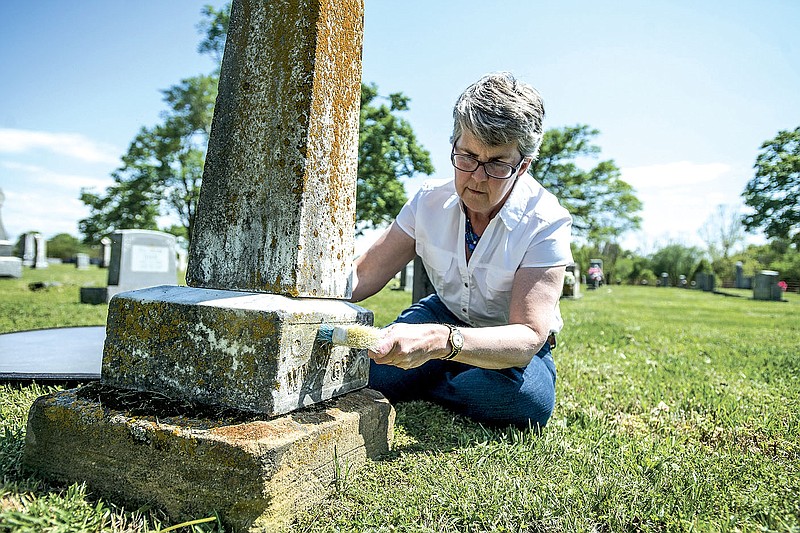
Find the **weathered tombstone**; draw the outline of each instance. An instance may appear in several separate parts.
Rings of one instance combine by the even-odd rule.
[[[80,303],[98,304],[109,302],[113,296],[119,293],[164,284],[177,285],[176,256],[175,252],[176,240],[174,235],[150,230],[119,230],[112,233],[111,246],[111,260],[108,268],[107,287],[82,287],[80,291]]]
[[[90,258],[88,254],[84,253],[76,253],[76,268],[81,270],[85,270],[89,269],[90,265]]]
[[[34,234],[35,248],[35,256],[33,268],[39,269],[49,268],[49,263],[47,258],[46,243],[44,236],[39,233]]]
[[[353,251],[363,3],[359,0],[292,1],[278,4],[246,0],[234,0],[187,274],[188,287],[157,287],[118,294],[110,301],[100,392],[64,391],[37,399],[30,413],[24,463],[61,480],[85,480],[96,492],[126,503],[156,505],[177,522],[216,512],[227,526],[236,531],[274,531],[287,524],[296,511],[314,505],[326,494],[338,468],[350,468],[387,451],[395,412],[379,393],[366,389],[369,363],[365,352],[318,342],[319,324],[372,323],[372,313],[340,299],[350,295],[349,274]],[[125,396],[151,390],[181,405],[196,405],[210,410],[245,409],[253,419],[233,420],[205,415],[163,417],[129,413],[114,403],[98,401],[98,395],[125,389]],[[330,403],[307,411],[295,409],[328,399]]]
[[[762,270],[754,276],[753,291],[753,297],[755,300],[778,301],[782,300],[782,292],[778,284],[778,280],[779,272],[770,270]]]
[[[109,268],[111,263],[112,241],[109,237],[103,237],[100,242],[102,248],[101,255],[100,268]]]
[[[2,215],[0,211],[0,277],[5,277],[20,278],[22,274],[22,261],[18,258],[13,256],[13,244],[9,239],[2,222]],[[5,197],[1,189],[0,192],[0,210],[4,202]]]
[[[23,266],[33,267],[36,259],[36,252],[35,233],[28,232],[22,236],[20,244],[20,252]]]
[[[712,273],[699,272],[695,274],[695,287],[700,290],[708,292],[713,292],[715,289],[715,275]]]
[[[567,265],[565,275],[562,291],[562,297],[576,299],[581,297],[579,277],[580,275],[580,267],[574,262]]]

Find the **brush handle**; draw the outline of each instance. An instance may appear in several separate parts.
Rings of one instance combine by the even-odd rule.
[[[332,329],[331,341],[334,345],[343,346],[347,345],[348,341],[348,332],[346,327],[336,326]]]

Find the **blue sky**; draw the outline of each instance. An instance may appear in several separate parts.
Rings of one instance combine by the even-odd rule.
[[[647,253],[670,241],[701,245],[696,233],[719,204],[737,206],[761,144],[781,130],[800,126],[800,1],[563,1],[406,1],[366,0],[363,80],[376,83],[383,94],[402,91],[412,99],[407,116],[423,145],[431,151],[437,177],[450,177],[449,144],[452,105],[460,92],[486,71],[508,70],[537,87],[546,99],[547,128],[585,123],[600,130],[601,159],[613,159],[644,204],[642,231],[625,236],[624,246]],[[122,155],[140,127],[156,125],[163,107],[160,92],[184,78],[212,70],[211,60],[196,53],[201,6],[219,1],[85,0],[79,2],[5,0],[0,6],[0,185],[6,196],[1,215],[10,237],[34,228],[49,237],[62,231],[77,235],[77,221],[88,213],[78,198],[81,187],[105,188]],[[406,182],[410,194],[420,185],[422,178]]]

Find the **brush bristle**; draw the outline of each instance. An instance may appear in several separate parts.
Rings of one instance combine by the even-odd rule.
[[[358,349],[375,349],[380,342],[382,336],[380,329],[370,326],[358,324],[339,326],[334,327],[331,336],[331,340],[334,345],[345,346]]]

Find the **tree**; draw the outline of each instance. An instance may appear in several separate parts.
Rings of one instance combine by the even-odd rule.
[[[680,275],[686,275],[688,280],[695,270],[703,255],[702,251],[698,248],[673,243],[666,246],[653,254],[650,260],[651,264],[651,268],[660,279],[661,273],[666,272],[672,285],[677,285]]]
[[[56,235],[47,241],[47,251],[49,257],[59,258],[63,260],[68,260],[74,258],[78,252],[82,252],[89,253],[90,249],[84,245],[81,244],[79,239],[67,233],[61,233]]]
[[[404,188],[398,178],[409,178],[418,173],[430,174],[434,171],[429,152],[418,143],[410,124],[395,113],[408,110],[409,98],[400,93],[394,93],[384,98],[389,104],[375,102],[380,98],[376,84],[367,85],[361,84],[361,108],[360,113],[356,217],[359,222],[359,231],[372,227],[377,227],[391,221],[397,214],[407,199]]]
[[[612,160],[602,161],[588,171],[580,168],[577,162],[580,158],[596,158],[601,149],[592,141],[600,132],[585,125],[546,130],[538,159],[532,163],[529,173],[546,188],[557,196],[573,217],[573,227],[576,234],[592,242],[613,242],[626,232],[640,227],[641,219],[637,214],[642,208],[642,203],[635,195],[634,189],[620,178],[620,170]]]
[[[754,165],[755,175],[747,184],[742,195],[746,205],[753,209],[753,213],[746,215],[744,219],[745,227],[750,231],[762,228],[768,238],[779,238],[793,242],[795,248],[800,248],[800,126],[793,131],[780,131],[776,137],[764,143]]]
[[[81,200],[90,207],[91,215],[78,223],[87,243],[96,243],[104,235],[116,229],[130,228],[157,229],[156,219],[161,215],[170,214],[177,215],[187,235],[191,235],[197,208],[205,155],[217,91],[218,73],[186,79],[163,92],[168,109],[162,115],[163,123],[151,128],[142,128],[123,157],[123,165],[112,176],[115,182],[103,195],[82,189]],[[376,85],[362,85],[359,148],[359,162],[356,213],[359,230],[381,225],[395,217],[407,198],[400,179],[420,173],[431,174],[433,170],[429,153],[418,143],[410,124],[398,114],[407,110],[409,98],[400,93],[393,93],[386,97],[379,96]],[[207,5],[202,11],[204,19],[198,27],[206,34],[198,48],[199,52],[209,54],[219,62],[222,58],[229,21],[230,3],[219,10]],[[382,99],[388,103],[378,103]]]
[[[217,88],[217,78],[208,74],[186,79],[162,93],[169,110],[162,114],[163,123],[151,128],[142,128],[130,145],[127,152],[122,158],[123,165],[112,174],[115,184],[108,188],[104,196],[82,189],[81,200],[90,207],[92,214],[78,223],[86,243],[98,243],[101,237],[116,229],[158,229],[156,220],[159,215],[169,213],[176,214],[189,235],[196,215],[205,154]]]
[[[745,231],[742,221],[742,216],[738,209],[732,206],[724,205],[719,205],[716,210],[709,217],[699,231],[699,236],[706,244],[712,261],[729,258],[733,248],[742,243],[745,235]]]

